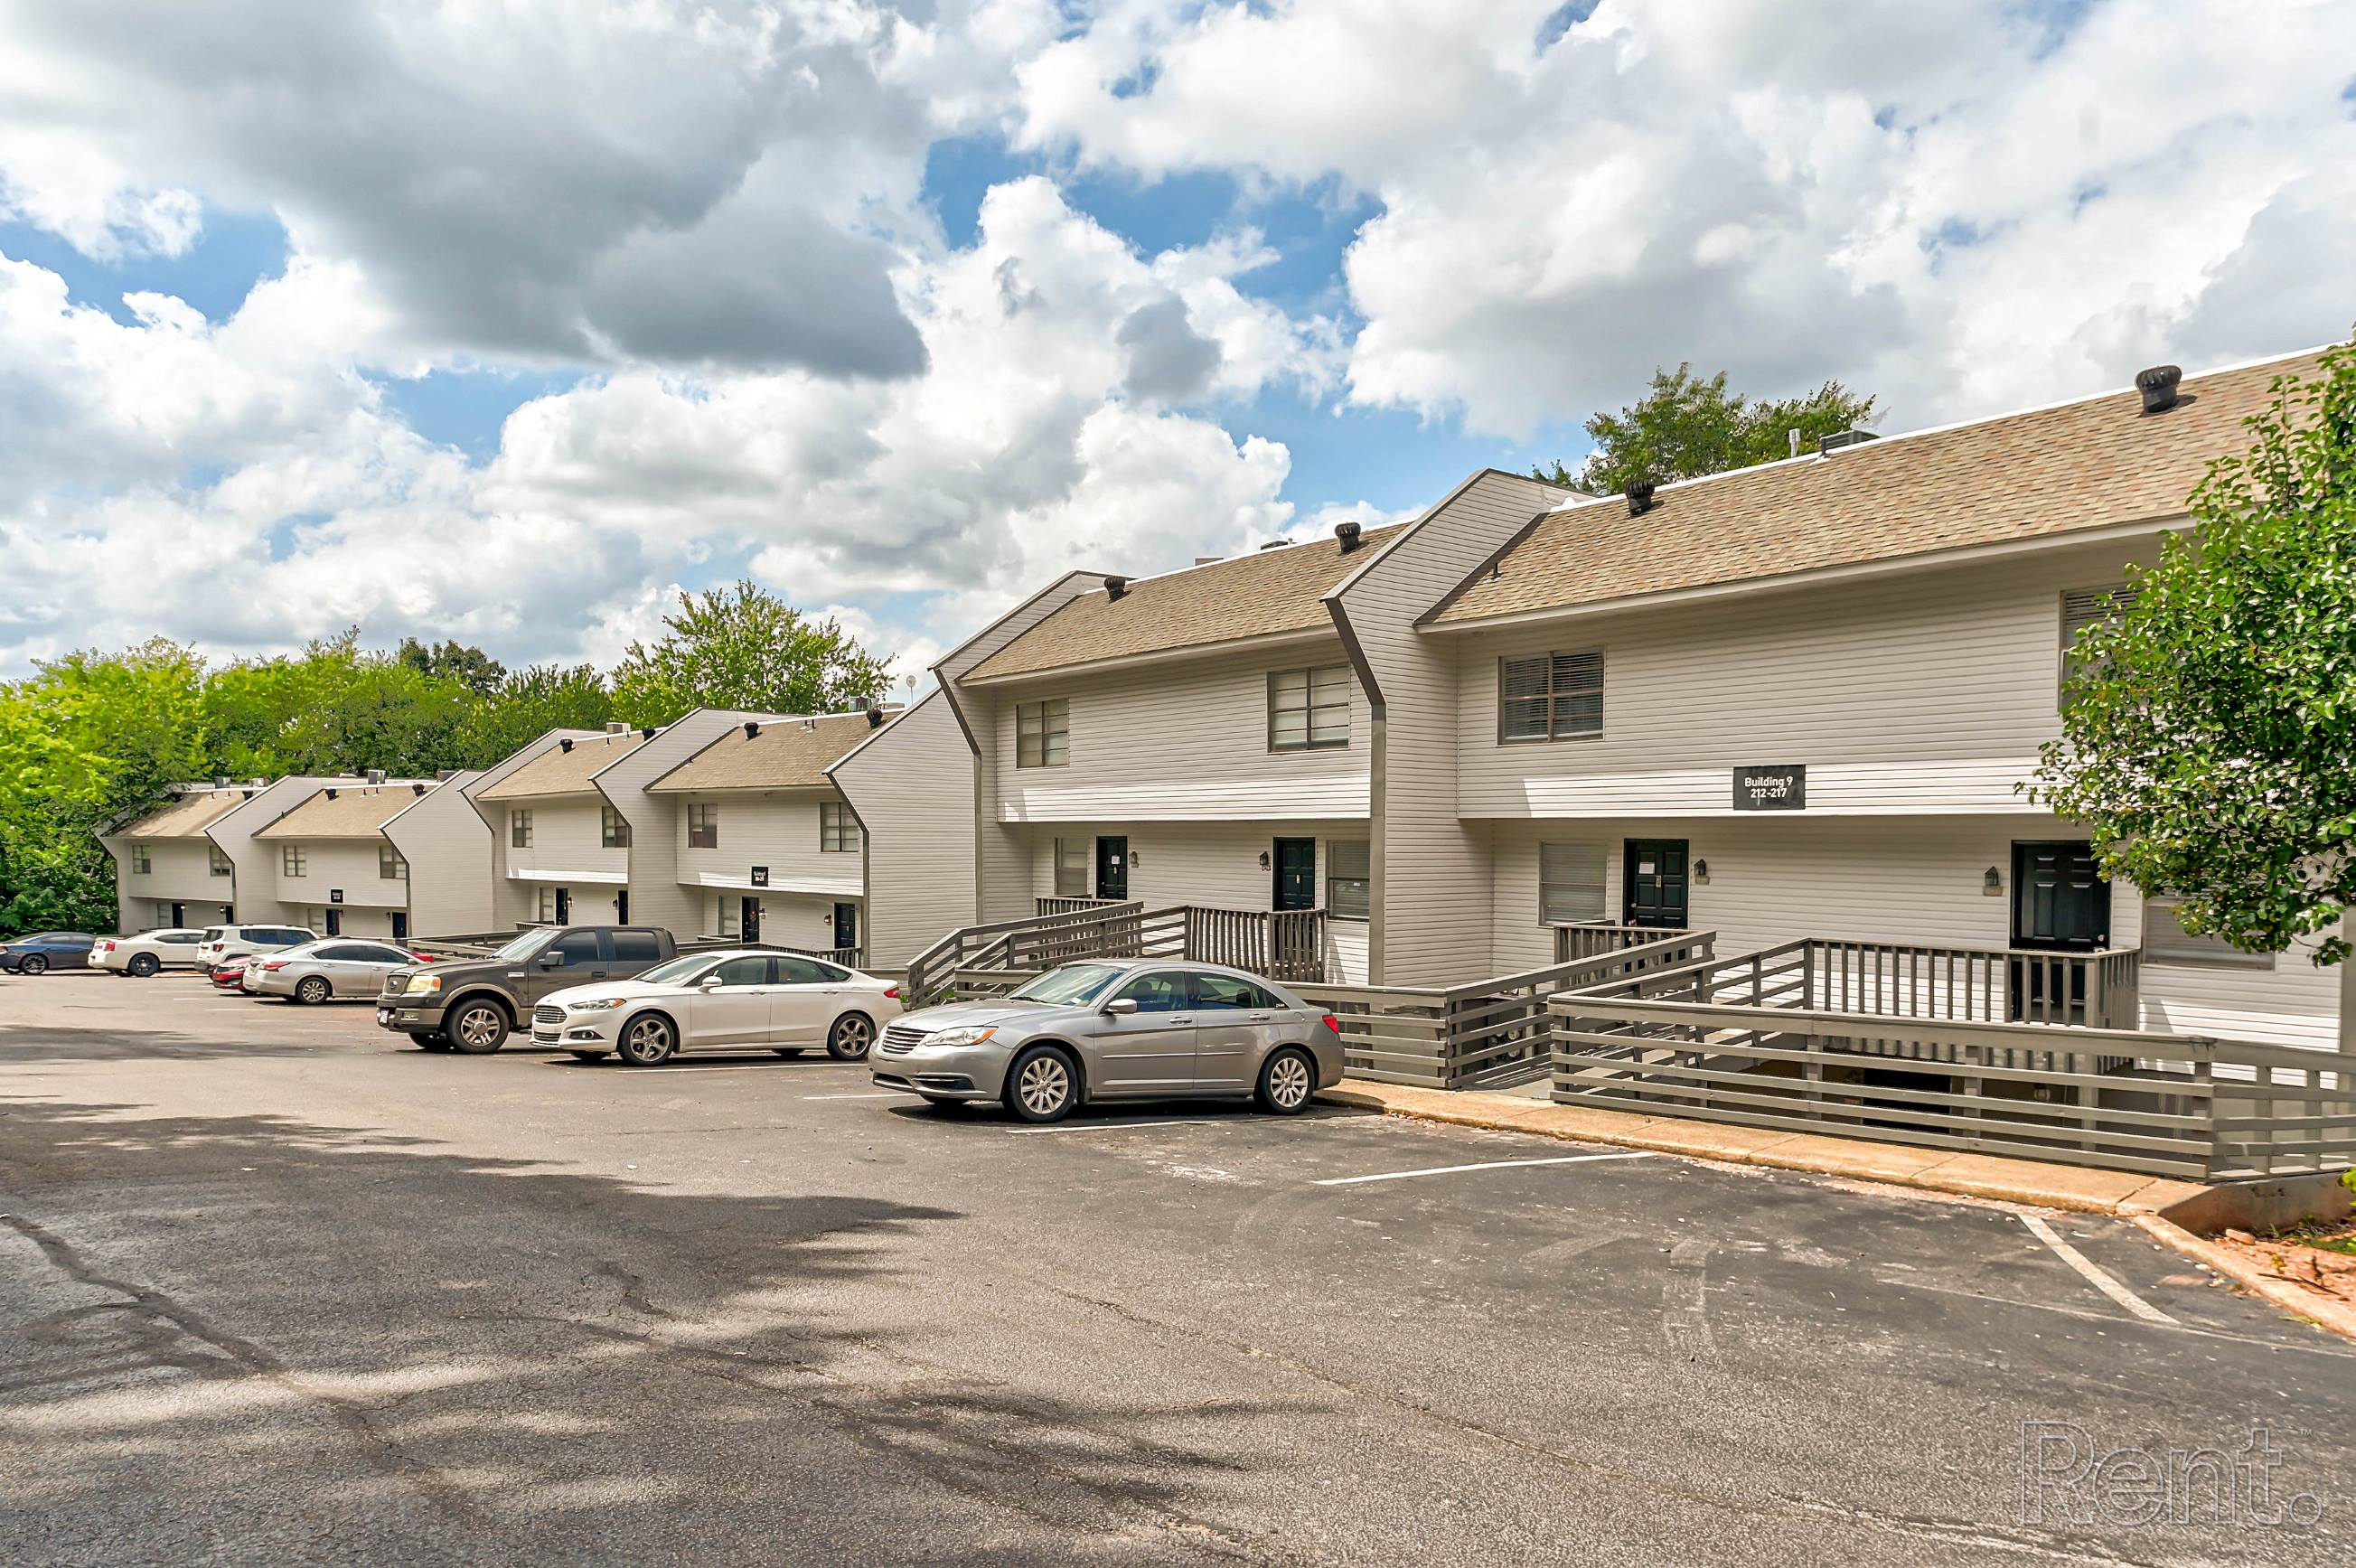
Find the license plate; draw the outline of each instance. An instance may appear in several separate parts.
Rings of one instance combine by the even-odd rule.
[[[394,1016],[392,1009],[380,1007],[378,1011],[377,1015],[380,1025],[389,1025]]]

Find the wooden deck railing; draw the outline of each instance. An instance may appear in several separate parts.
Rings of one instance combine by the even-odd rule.
[[[995,993],[1058,964],[1094,958],[1159,958],[1226,965],[1286,983],[1323,982],[1328,974],[1326,911],[1245,910],[1182,905],[1147,910],[1140,902],[1105,903],[952,931],[911,963],[907,993],[911,1008],[969,995]]]
[[[2347,1167],[2356,1151],[2356,1061],[2332,1052],[2083,1026],[1931,1017],[1602,994],[1591,989],[1553,998],[1553,1099],[1559,1103],[2079,1164],[2207,1180]],[[1913,1045],[1903,1063],[1859,1047],[1861,1042],[1896,1040]]]
[[[1034,913],[1038,918],[1085,912],[1089,910],[1119,906],[1123,900],[1093,897],[1052,896],[1034,897]]]
[[[1627,948],[1652,944],[1666,939],[1687,934],[1683,928],[1655,928],[1593,922],[1579,922],[1555,925],[1555,957],[1557,963],[1572,962]]]
[[[2132,949],[2072,952],[1813,939],[1811,942],[1809,1004],[1858,1012],[2134,1029],[2139,1024],[2139,951]]]

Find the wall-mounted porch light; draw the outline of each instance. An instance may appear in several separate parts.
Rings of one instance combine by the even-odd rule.
[[[1999,897],[2002,893],[2002,878],[1998,868],[1992,865],[1985,871],[1983,882],[1983,894],[1991,897]]]
[[[1709,878],[1708,864],[1705,858],[1698,858],[1694,861],[1692,869],[1694,879],[1697,883],[1707,884]]]
[[[1264,870],[1270,868],[1272,863],[1269,851],[1264,851],[1260,852],[1258,858],[1260,868]]]

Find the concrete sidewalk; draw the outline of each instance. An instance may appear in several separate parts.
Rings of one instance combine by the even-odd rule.
[[[1678,1155],[1728,1163],[1807,1172],[2067,1210],[2130,1216],[2152,1214],[2205,1190],[2201,1185],[2140,1174],[1674,1118],[1656,1118],[1571,1106],[1505,1093],[1438,1090],[1347,1079],[1320,1098],[1431,1121]]]

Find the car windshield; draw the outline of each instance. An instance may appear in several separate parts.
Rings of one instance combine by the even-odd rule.
[[[1081,963],[1067,965],[1042,976],[1010,993],[1009,999],[1062,1004],[1090,1003],[1125,971],[1116,966]]]
[[[712,961],[709,954],[678,957],[643,972],[635,978],[640,981],[656,983],[677,983],[688,980]]]
[[[560,929],[555,927],[535,928],[520,935],[498,950],[494,956],[497,960],[512,962],[528,959],[533,956],[558,934]]]

